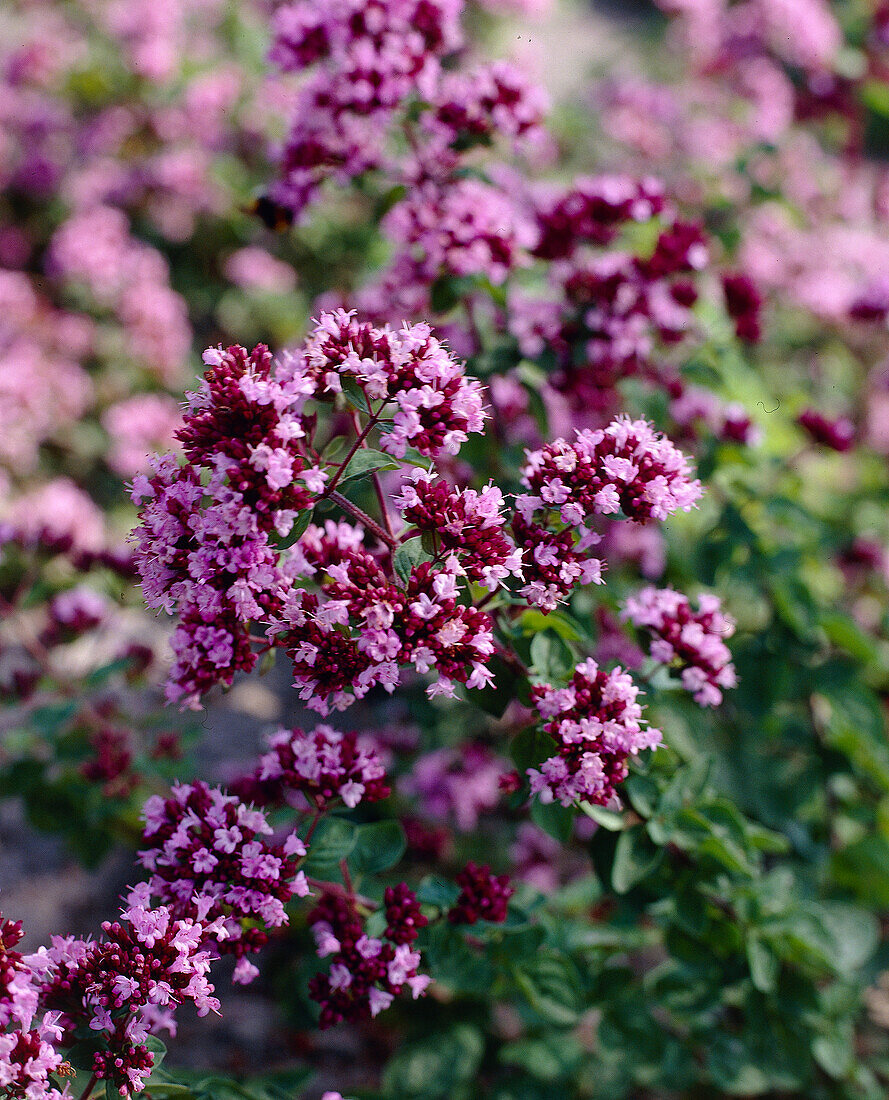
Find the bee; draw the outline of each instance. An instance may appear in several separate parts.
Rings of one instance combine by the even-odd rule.
[[[292,226],[294,218],[291,210],[275,202],[266,195],[260,195],[246,208],[246,212],[259,217],[266,227],[277,232],[282,232]]]

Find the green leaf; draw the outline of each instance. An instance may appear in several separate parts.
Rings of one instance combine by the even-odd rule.
[[[528,679],[495,653],[485,661],[486,667],[494,676],[493,682],[482,687],[465,691],[465,699],[480,709],[496,718],[502,717],[510,703],[516,699],[527,699]]]
[[[308,854],[303,865],[307,873],[322,877],[350,855],[357,841],[358,829],[356,825],[339,817],[330,816],[321,820],[310,841]]]
[[[459,994],[485,999],[489,997],[495,974],[491,962],[486,956],[467,944],[462,932],[446,921],[440,921],[427,929],[418,943],[425,961],[425,968],[435,981]],[[523,933],[518,933],[509,940],[518,940]]]
[[[863,903],[883,909],[889,908],[889,845],[883,837],[875,834],[867,836],[834,854],[831,860],[831,876],[836,883],[854,893]]]
[[[531,820],[540,828],[550,836],[564,844],[570,840],[573,833],[575,814],[573,807],[565,807],[557,802],[545,804],[536,799],[532,803],[530,812]]]
[[[551,1032],[540,1037],[520,1039],[502,1046],[498,1053],[499,1060],[505,1064],[519,1066],[538,1081],[557,1082],[575,1071],[583,1056],[582,1048],[574,1036],[564,1032]]]
[[[780,966],[778,961],[762,940],[754,935],[747,938],[746,950],[752,981],[757,990],[766,993],[774,990]]]
[[[368,476],[379,470],[389,470],[398,468],[398,462],[389,455],[371,448],[364,448],[358,450],[351,458],[340,477],[340,482]]]
[[[812,1043],[812,1054],[822,1069],[831,1077],[836,1080],[841,1080],[848,1075],[853,1066],[854,1054],[851,1029],[843,1029],[835,1028],[830,1034],[819,1036]]]
[[[383,1076],[384,1095],[392,1100],[437,1100],[452,1097],[460,1086],[474,1078],[481,1062],[484,1049],[484,1039],[479,1029],[467,1023],[457,1023],[425,1039],[402,1046],[388,1064]]]
[[[565,613],[554,611],[544,614],[538,610],[532,609],[524,612],[519,620],[519,625],[526,636],[530,636],[546,630],[553,631],[566,642],[581,642],[583,638],[579,625],[575,623],[573,619]]]
[[[447,313],[452,309],[476,287],[476,280],[468,276],[441,276],[432,285],[430,289],[430,303],[434,312],[439,313]]]
[[[302,510],[296,518],[288,534],[279,538],[277,543],[278,549],[286,549],[294,545],[305,532],[312,520],[313,516],[313,509],[309,508]]]
[[[549,682],[563,680],[575,666],[576,662],[573,652],[567,642],[557,634],[542,630],[532,638],[530,647],[531,665],[540,677]]]
[[[398,821],[390,820],[359,826],[354,847],[349,857],[349,866],[355,874],[376,874],[395,866],[401,859],[406,849],[406,839],[403,827]]]
[[[568,1027],[576,1023],[584,1008],[579,977],[576,967],[568,957],[551,950],[543,949],[530,959],[514,969],[514,976],[517,984],[533,1009],[542,1017],[552,1024]]]
[[[370,410],[365,396],[362,390],[356,381],[350,378],[342,377],[341,379],[342,391],[347,400],[357,409],[365,414],[369,414]]]
[[[886,741],[882,708],[877,695],[862,684],[845,683],[812,698],[824,718],[824,736],[830,745],[847,756],[855,766],[885,789],[889,789],[889,746]]]
[[[153,1056],[153,1069],[158,1069],[163,1062],[167,1052],[166,1044],[159,1038],[153,1035],[149,1035],[142,1043]]]
[[[622,814],[582,800],[578,805],[582,812],[602,827],[610,831],[622,831],[627,824]]]
[[[419,901],[423,904],[435,905],[441,909],[445,910],[451,907],[456,903],[460,890],[454,883],[448,882],[435,876],[430,875],[422,879],[418,886],[416,893]]]
[[[611,875],[612,886],[617,893],[622,894],[626,893],[645,878],[648,874],[658,866],[663,857],[663,851],[655,846],[649,837],[643,825],[635,825],[619,834]]]
[[[838,973],[847,974],[863,966],[875,953],[880,941],[880,927],[876,916],[870,912],[852,905],[839,902],[826,901],[811,907],[817,918],[834,941],[833,963]]]
[[[388,189],[379,199],[375,207],[375,215],[376,219],[381,220],[395,205],[403,200],[407,194],[407,188],[405,184],[396,184]]]
[[[431,560],[431,555],[424,549],[422,537],[418,536],[407,540],[399,545],[393,555],[393,567],[397,577],[401,580],[402,584],[406,586],[414,569],[423,562]]]
[[[509,749],[510,755],[517,768],[523,775],[528,768],[536,767],[545,760],[554,754],[556,750],[556,744],[553,738],[547,733],[541,730],[536,726],[530,726],[521,731],[513,740]]]
[[[659,791],[658,785],[655,779],[647,775],[634,774],[628,777],[622,788],[622,792],[626,796],[634,810],[644,818],[649,818],[654,814],[658,799]]]

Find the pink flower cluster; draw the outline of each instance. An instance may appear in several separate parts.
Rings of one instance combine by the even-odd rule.
[[[460,567],[454,556],[440,568],[414,572],[408,592],[394,586],[362,543],[362,533],[343,524],[323,530],[310,526],[290,552],[282,555],[276,541],[289,533],[299,512],[309,508],[343,473],[342,465],[326,464],[312,448],[317,416],[305,407],[310,398],[329,399],[351,385],[359,388],[369,421],[361,438],[379,425],[380,447],[398,458],[410,447],[428,457],[456,453],[469,434],[483,429],[482,388],[424,325],[376,328],[343,311],[322,315],[303,347],[274,363],[266,349],[212,349],[204,355],[209,368],[199,391],[191,395],[178,436],[188,461],[181,467],[171,455],[155,462],[152,475],[135,477],[132,498],[141,505],[141,524],[133,534],[147,603],[181,617],[172,642],[176,660],[167,695],[193,705],[213,683],[231,683],[235,672],[255,667],[250,623],[266,622],[269,645],[279,644],[293,653],[297,683],[324,714],[381,682],[391,690],[398,678],[397,664],[409,662],[422,672],[437,664],[446,691],[452,676],[475,687],[487,680],[483,659],[493,651],[488,618],[457,603]],[[328,600],[322,604],[298,580],[316,575]],[[361,632],[356,639],[341,630],[350,622]]]
[[[69,478],[58,476],[8,502],[0,500],[0,513],[3,521],[0,527],[0,542],[13,541],[24,547],[45,552],[71,553],[77,556],[99,557],[106,548],[107,540],[105,517],[94,501]]]
[[[648,586],[626,601],[623,617],[651,636],[650,655],[657,663],[680,669],[681,682],[700,706],[715,706],[722,702],[722,689],[735,687],[737,680],[729,649],[723,641],[734,633],[734,622],[722,612],[720,597],[705,593],[699,597],[697,610],[693,609],[688,598],[670,588],[662,589]]]
[[[690,511],[702,494],[700,482],[692,478],[688,460],[671,442],[645,421],[619,417],[602,431],[578,431],[574,444],[562,439],[528,455],[522,482],[529,491],[516,499],[517,510],[529,521],[538,511],[557,512],[564,525],[581,528],[592,516],[614,514],[621,511],[626,518],[637,521],[663,520],[676,511]]]
[[[676,397],[672,392],[669,407],[670,416],[679,430],[677,436],[681,439],[697,439],[697,424],[703,424],[717,440],[755,446],[763,435],[743,406],[737,402],[724,402],[709,391],[695,386],[680,384],[675,387]]]
[[[86,285],[98,305],[113,309],[122,325],[129,355],[147,367],[162,382],[178,382],[191,344],[191,334],[185,301],[170,288],[168,265],[161,253],[131,236],[127,216],[115,207],[98,205],[75,212],[56,233],[50,246],[49,269],[54,276]]]
[[[425,456],[436,457],[443,453],[455,455],[471,433],[483,432],[485,416],[480,382],[466,376],[464,367],[434,335],[428,324],[404,325],[398,330],[358,321],[353,311],[340,310],[321,316],[302,353],[302,369],[315,380],[319,392],[339,393],[345,380],[353,381],[361,390],[376,420],[382,418],[385,407],[394,406],[390,431],[382,436],[380,448],[401,459],[409,446]]]
[[[760,314],[762,307],[762,296],[752,280],[744,273],[724,273],[721,280],[728,314],[734,320],[737,337],[748,343],[755,343],[761,338],[761,327]]]
[[[34,1027],[39,995],[37,982],[31,969],[16,947],[23,936],[21,923],[7,920],[0,913],[0,1088],[5,1096],[42,1100],[61,1100],[68,1095],[51,1086],[48,1075],[64,1071],[63,1058],[55,1046],[62,1034],[57,1022],[58,1013],[46,1012]]]
[[[324,529],[311,524],[291,552],[289,563],[295,574],[313,578],[322,595],[294,588],[269,628],[269,636],[286,649],[294,663],[295,683],[303,700],[321,713],[344,709],[378,683],[391,693],[400,680],[399,665],[410,665],[421,674],[435,669],[439,677],[426,691],[431,695],[453,695],[455,681],[473,688],[485,686],[492,677],[485,660],[494,652],[492,622],[485,613],[460,603],[463,570],[454,554],[442,562],[422,562],[412,570],[405,589],[390,580],[364,545],[362,531],[347,524],[328,521]]]
[[[627,775],[626,759],[644,749],[657,747],[661,739],[660,731],[647,726],[637,699],[639,691],[628,674],[618,667],[610,671],[602,670],[594,660],[588,659],[577,667],[567,687],[558,688],[545,684],[533,686],[531,695],[544,722],[543,728],[556,742],[556,752],[536,768],[528,768],[531,790],[544,803],[558,801],[566,807],[580,800],[606,806],[614,796],[616,787]]]
[[[540,236],[534,251],[538,257],[550,260],[569,259],[583,243],[602,245],[611,243],[625,224],[646,222],[664,211],[667,205],[662,183],[652,177],[638,180],[623,176],[577,177],[569,189],[541,197],[536,212]]]
[[[254,667],[248,624],[273,605],[280,580],[273,538],[288,533],[299,510],[307,506],[324,485],[325,475],[302,455],[303,405],[314,387],[289,369],[274,369],[269,351],[260,345],[251,355],[242,348],[212,349],[204,355],[209,368],[199,392],[191,394],[179,437],[190,462],[181,467],[171,454],[154,462],[152,476],[138,475],[133,482],[132,499],[142,504],[141,525],[134,533],[144,594],[149,605],[180,613],[181,621],[172,639],[177,661],[168,684],[168,697],[195,704],[199,695],[216,682],[231,683],[235,671]]]
[[[102,416],[102,424],[111,438],[107,464],[119,475],[129,478],[149,468],[149,455],[159,451],[166,451],[176,446],[175,431],[181,425],[182,416],[179,403],[167,394],[136,394],[109,407]]]
[[[175,918],[167,907],[150,908],[147,883],[132,892],[121,921],[103,923],[104,938],[93,942],[55,936],[51,948],[43,948],[25,959],[39,984],[41,1001],[54,1015],[64,1033],[66,1045],[73,1041],[73,1031],[85,1019],[103,1046],[94,1056],[93,1068],[98,1078],[107,1081],[126,1096],[139,1092],[152,1069],[154,1056],[144,1043],[151,1029],[171,1022],[174,1009],[187,1002],[193,1004],[200,1016],[220,1010],[207,976],[212,953],[203,946],[213,937],[226,935],[221,920],[209,925],[205,920],[211,900],[198,904],[194,919]]]
[[[261,804],[281,804],[301,795],[302,802],[318,810],[326,810],[330,804],[338,800],[351,809],[361,802],[374,802],[386,798],[390,793],[383,765],[372,747],[364,745],[354,732],[342,733],[327,725],[319,725],[309,732],[298,729],[280,729],[268,738],[269,750],[260,757],[254,773],[235,784],[238,793]]]
[[[813,441],[841,453],[848,451],[855,444],[856,436],[855,424],[850,418],[843,416],[832,418],[827,416],[815,409],[807,408],[802,411],[797,418],[797,422],[806,432]]]
[[[139,862],[149,873],[149,890],[176,916],[209,921],[224,933],[216,935],[220,952],[237,956],[234,981],[248,983],[258,972],[245,956],[260,949],[268,939],[264,929],[279,928],[288,922],[285,906],[292,897],[307,897],[309,889],[304,872],[295,869],[307,850],[295,831],[278,844],[267,839],[273,833],[264,813],[241,802],[237,797],[199,781],[192,784],[175,784],[168,799],[153,795],[144,805],[145,839],[150,845],[139,852]]]
[[[495,285],[501,285],[513,270],[530,262],[528,253],[538,239],[533,223],[518,210],[513,200],[501,189],[474,178],[452,180],[427,180],[409,190],[409,194],[390,211],[383,223],[383,229],[399,251],[398,277],[402,282],[428,284],[440,276],[485,276]]]
[[[172,455],[154,461],[152,476],[138,475],[133,484],[133,500],[141,506],[141,524],[133,534],[144,596],[150,606],[179,612],[180,620],[170,642],[176,659],[166,687],[168,698],[196,707],[200,694],[219,682],[230,684],[237,670],[251,670],[255,664],[248,627],[249,619],[262,613],[262,605],[276,577],[276,557],[267,532],[259,528],[260,513],[247,507],[241,494],[231,489],[219,472],[211,476],[206,486],[193,466],[180,467]]]
[[[420,912],[414,894],[403,884],[385,891],[384,908],[387,924],[383,938],[369,937],[352,899],[327,893],[309,915],[309,923],[316,942],[319,957],[332,956],[329,972],[315,976],[309,983],[310,997],[320,1004],[320,1028],[326,1029],[343,1020],[360,1020],[374,1017],[389,1006],[397,995],[406,987],[415,999],[424,993],[431,980],[428,976],[418,973],[422,955],[412,945],[426,920]]]
[[[456,877],[457,884],[462,888],[456,903],[448,912],[447,918],[450,923],[472,925],[482,920],[501,924],[506,918],[508,901],[514,892],[507,875],[494,875],[487,864],[480,866],[471,861]]]
[[[505,761],[499,759],[483,744],[471,743],[458,749],[442,748],[422,755],[399,783],[399,791],[413,798],[423,818],[441,821],[452,819],[461,832],[474,832],[481,814],[494,808],[501,798],[500,781],[508,766]]]
[[[90,352],[94,334],[88,319],[54,309],[23,272],[0,269],[0,463],[16,476],[30,473],[37,463],[40,445],[68,427],[86,412],[95,397],[92,382],[77,360]]]
[[[480,66],[469,72],[447,72],[441,78],[433,96],[432,111],[421,115],[420,120],[430,144],[423,149],[424,164],[435,154],[453,162],[461,149],[476,144],[490,144],[498,138],[508,137],[515,141],[526,140],[535,135],[548,108],[547,96],[541,87],[531,83],[523,72],[507,62],[499,61]],[[441,171],[442,160],[436,170]]]
[[[576,584],[601,583],[602,563],[586,553],[600,538],[586,526],[594,516],[620,513],[634,521],[663,520],[677,510],[689,511],[702,494],[700,482],[693,479],[687,458],[665,437],[656,432],[648,422],[618,418],[603,430],[579,430],[573,443],[560,439],[535,452],[528,452],[522,479],[527,491],[517,497],[513,532],[523,552],[525,583],[522,594],[531,602],[550,611]]]
[[[314,198],[325,179],[344,183],[372,169],[381,169],[396,187],[405,189],[384,220],[383,230],[396,247],[392,262],[361,300],[365,309],[384,317],[429,314],[429,286],[439,277],[472,276],[500,285],[514,268],[525,264],[538,235],[532,221],[506,188],[491,180],[457,173],[469,151],[504,137],[518,149],[532,148],[543,137],[540,125],[548,104],[545,94],[512,65],[500,61],[465,71],[446,69],[441,62],[463,45],[459,25],[463,0],[375,0],[370,5],[341,0],[319,12],[303,1],[278,10],[273,58],[285,72],[310,70],[299,92],[292,128],[281,156],[281,178],[272,189],[271,198],[298,216]]]
[[[681,221],[666,203],[661,183],[620,176],[581,178],[563,192],[541,194],[533,201],[540,238],[533,255],[550,262],[546,298],[515,290],[511,293],[509,327],[524,354],[535,357],[545,354],[555,358],[553,385],[569,399],[574,413],[592,424],[621,405],[616,383],[627,376],[638,376],[663,386],[677,380],[653,355],[658,346],[678,343],[695,326],[691,309],[699,296],[694,277],[709,263],[708,243],[699,225]],[[631,228],[634,224],[654,221],[659,231],[653,250],[633,251]],[[629,234],[623,247],[618,235]]]
[[[443,56],[460,45],[459,16],[462,0],[337,0],[321,8],[305,0],[280,8],[274,21],[275,43],[270,57],[287,73],[313,69],[299,93],[292,127],[282,161],[284,177],[275,190],[275,198],[299,213],[328,173],[344,180],[380,163],[383,154],[382,139],[396,109],[415,93],[428,94],[433,90]]]
[[[393,501],[407,522],[419,532],[432,536],[436,553],[444,556],[455,555],[466,577],[492,590],[496,589],[510,576],[522,577],[522,551],[516,548],[503,530],[506,521],[504,497],[500,489],[491,484],[481,490],[452,488],[441,478],[418,467],[406,475],[400,493]]]

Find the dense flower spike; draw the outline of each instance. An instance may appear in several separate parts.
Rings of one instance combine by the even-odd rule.
[[[385,933],[386,938],[399,945],[413,943],[419,935],[419,930],[428,924],[428,920],[422,913],[415,894],[403,881],[394,887],[387,887],[384,893],[384,906],[387,922]]]
[[[286,72],[298,72],[315,67],[300,90],[293,123],[282,157],[283,177],[273,191],[274,198],[299,214],[329,174],[344,180],[382,161],[381,139],[397,108],[417,93],[431,95],[440,74],[440,59],[460,45],[459,16],[461,0],[374,0],[369,4],[351,0],[337,0],[321,9],[305,0],[280,8],[275,19],[275,43],[270,57]]]
[[[275,555],[267,532],[260,529],[259,513],[253,509],[215,473],[204,487],[197,470],[190,466],[180,467],[171,455],[155,461],[151,478],[141,475],[134,480],[133,499],[141,505],[141,525],[133,532],[144,595],[149,605],[169,611],[179,610],[180,618],[172,643],[176,661],[168,682],[167,697],[196,706],[200,695],[218,682],[230,684],[237,669],[250,670],[256,664],[245,622],[260,614],[275,575]]]
[[[303,803],[324,811],[337,799],[351,809],[361,802],[377,802],[390,794],[383,765],[372,747],[362,743],[354,732],[341,733],[327,725],[319,725],[309,732],[298,729],[281,729],[267,738],[268,750],[261,756],[253,774],[236,784],[238,792],[263,805],[282,803],[302,795]]]
[[[392,403],[395,409],[391,430],[379,441],[382,449],[400,459],[410,446],[425,456],[436,457],[443,453],[455,455],[470,433],[483,432],[485,416],[480,382],[465,376],[464,368],[425,324],[405,325],[399,329],[379,328],[357,320],[354,311],[323,314],[305,346],[303,361],[306,372],[316,379],[320,391],[339,392],[347,379],[357,383],[371,407],[380,402],[374,410],[375,419],[381,417],[386,406]]]
[[[645,421],[619,417],[604,430],[578,432],[575,443],[560,440],[528,455],[522,481],[529,491],[517,498],[516,507],[527,522],[539,511],[557,513],[565,525],[581,528],[593,515],[609,515],[620,511],[631,520],[665,519],[675,511],[690,511],[702,493],[700,482],[692,478],[688,461],[667,438],[657,432]]]
[[[461,888],[461,892],[454,906],[448,911],[447,918],[450,923],[471,925],[480,920],[501,923],[506,919],[508,901],[514,892],[507,875],[494,875],[487,864],[480,866],[470,861],[456,877],[456,882]]]
[[[266,839],[273,833],[264,814],[222,790],[198,781],[192,784],[175,784],[169,798],[151,796],[143,809],[147,847],[139,852],[139,861],[149,873],[148,884],[151,894],[167,906],[172,915],[210,922],[224,929],[224,937],[217,937],[219,952],[234,954],[239,961],[235,971],[235,981],[248,982],[258,973],[245,956],[260,949],[268,939],[265,930],[278,928],[289,922],[285,907],[292,897],[306,897],[310,891],[304,872],[295,869],[307,850],[295,831],[279,844]]]
[[[739,338],[749,343],[757,343],[761,337],[761,325],[760,314],[762,307],[762,298],[754,283],[746,275],[738,273],[727,273],[722,276],[723,290],[729,315],[734,320],[736,332]]]
[[[295,684],[304,700],[321,714],[344,709],[378,683],[391,692],[400,681],[400,665],[409,665],[422,674],[434,669],[440,678],[427,689],[430,695],[454,693],[454,680],[474,689],[488,683],[491,677],[484,661],[494,652],[493,625],[486,613],[459,603],[462,568],[454,554],[442,562],[421,562],[411,573],[405,588],[389,581],[373,557],[362,547],[362,532],[347,525],[328,522],[324,530],[311,524],[294,548],[291,564],[295,573],[312,578],[321,587],[322,599],[306,591],[294,591],[269,629],[270,638],[286,649],[294,662]]]
[[[406,987],[415,999],[424,993],[431,979],[417,971],[421,961],[420,953],[411,949],[418,925],[417,901],[403,885],[388,892],[384,906],[387,924],[383,940],[368,936],[354,903],[349,899],[327,893],[309,915],[309,923],[316,941],[318,957],[332,956],[329,973],[316,975],[309,983],[310,996],[320,1005],[320,1027],[326,1029],[344,1020],[360,1020],[374,1017],[389,1006],[397,995]]]
[[[154,1056],[144,1043],[157,1016],[189,1001],[201,1016],[220,1010],[208,977],[211,953],[202,946],[215,936],[226,936],[221,920],[208,925],[200,912],[197,920],[175,918],[167,907],[149,908],[150,887],[144,884],[131,893],[128,908],[123,911],[121,921],[103,922],[103,940],[87,942],[56,937],[50,949],[42,948],[26,960],[41,984],[41,1002],[58,1013],[59,1022],[68,1033],[84,1019],[104,1046],[94,1056],[93,1068],[97,1078],[107,1081],[126,1096],[140,1091],[154,1064]]]
[[[399,496],[392,500],[407,522],[419,531],[433,535],[437,551],[443,555],[455,554],[468,578],[494,590],[511,575],[522,577],[522,552],[513,545],[502,530],[506,520],[503,494],[497,486],[489,485],[480,491],[469,489],[452,489],[444,480],[425,470],[415,468],[407,475]]]
[[[577,666],[568,686],[557,688],[545,683],[532,687],[532,695],[543,722],[543,728],[556,741],[557,751],[537,768],[528,769],[531,789],[545,804],[556,800],[566,807],[579,800],[605,806],[614,796],[616,787],[627,775],[626,759],[644,749],[657,747],[661,739],[661,731],[647,726],[637,699],[639,691],[628,674],[618,667],[605,672],[592,658]]]
[[[4,1097],[24,1097],[28,1100],[62,1100],[62,1094],[50,1084],[49,1075],[64,1070],[63,1058],[56,1045],[62,1036],[62,1030],[57,1024],[57,1013],[44,1013],[37,1021],[39,983],[28,962],[16,949],[23,935],[21,923],[7,920],[0,913],[0,1088]]]
[[[805,409],[797,418],[797,422],[807,433],[813,441],[841,453],[848,451],[854,445],[856,433],[854,423],[847,417],[830,418],[814,409]]]
[[[501,793],[500,781],[507,765],[482,744],[470,743],[462,746],[460,750],[445,748],[421,755],[399,785],[399,791],[416,799],[419,811],[425,819],[443,821],[452,819],[459,830],[469,833],[475,830],[480,815],[493,809],[499,801]]]
[[[298,511],[311,503],[311,491],[320,491],[324,478],[317,469],[307,469],[300,443],[306,432],[301,418],[306,399],[314,389],[298,372],[290,376],[274,367],[271,354],[261,345],[248,355],[244,348],[210,349],[203,354],[207,368],[199,391],[190,394],[182,428],[176,433],[189,460],[198,467],[225,471],[230,487],[242,496],[245,503],[259,513],[260,521],[282,527],[282,512]]]
[[[21,922],[14,922],[4,918],[0,915],[0,1027],[7,1027],[12,1021],[29,1028],[37,1009],[38,995],[32,981],[32,976],[21,955],[16,949],[23,935]]]
[[[626,601],[623,617],[651,636],[650,655],[656,662],[679,669],[683,685],[701,706],[717,706],[722,700],[722,689],[736,687],[736,676],[730,653],[724,640],[734,633],[734,622],[722,612],[720,598],[709,593],[699,596],[697,610],[693,609],[687,597],[671,589],[659,589],[649,585]]]

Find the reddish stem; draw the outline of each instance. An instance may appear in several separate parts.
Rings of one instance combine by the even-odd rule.
[[[333,495],[334,491],[351,459],[362,445],[373,428],[378,422],[376,415],[372,415],[365,429],[359,432],[355,441],[343,460],[334,476],[319,499],[320,500]],[[354,419],[356,430],[358,432],[357,416]]]
[[[394,551],[396,544],[395,538],[386,531],[371,517],[346,497],[338,491],[334,491],[329,494],[331,499],[355,518],[369,530],[385,545]]]
[[[80,1095],[79,1100],[88,1100],[97,1081],[97,1076],[94,1072],[89,1079],[85,1088]]]

